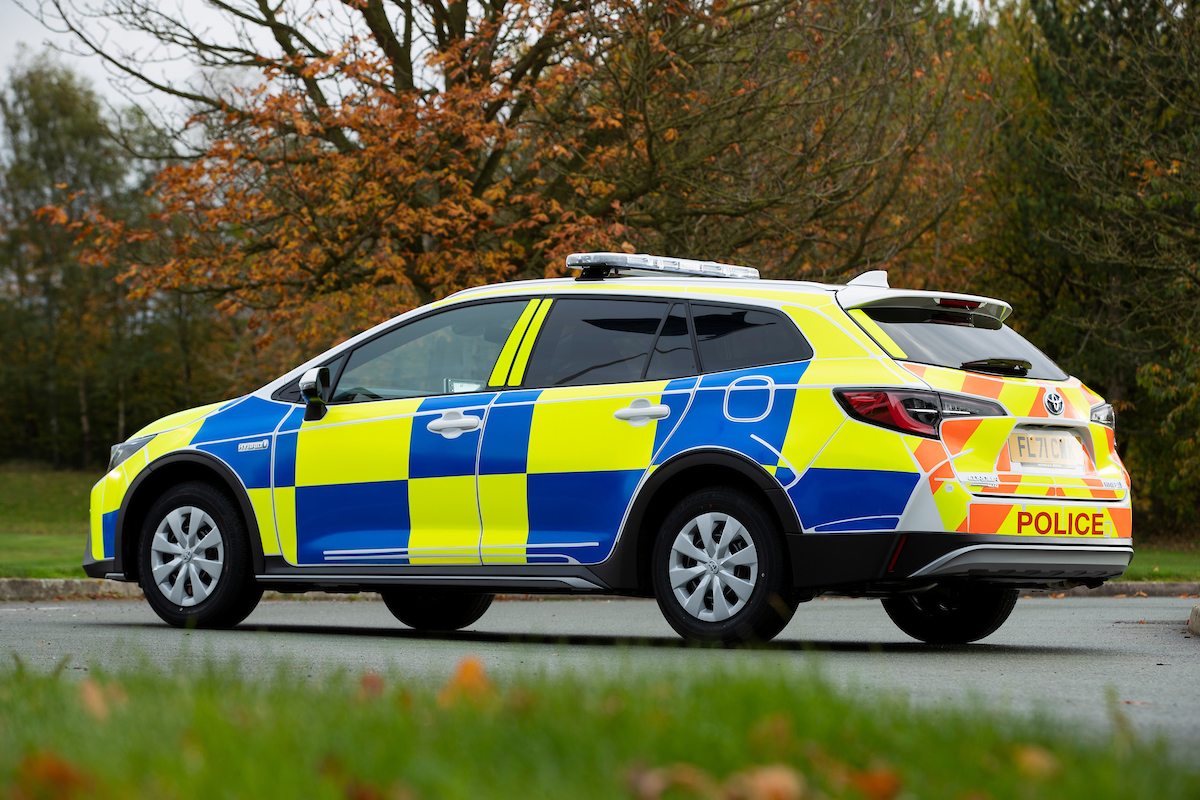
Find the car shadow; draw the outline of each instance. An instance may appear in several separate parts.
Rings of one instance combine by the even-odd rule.
[[[420,642],[566,646],[611,648],[765,652],[897,654],[937,652],[980,655],[991,658],[999,655],[1050,656],[1100,654],[1103,650],[1089,647],[1029,646],[980,642],[967,645],[930,645],[919,642],[888,642],[829,640],[798,640],[786,639],[727,648],[714,645],[696,645],[673,636],[630,636],[579,634],[538,634],[518,632],[476,631],[432,632],[401,628],[244,623],[234,628],[214,633],[238,635],[268,633],[336,637],[355,637]],[[168,625],[157,623],[101,622],[96,624],[123,628],[172,630]]]

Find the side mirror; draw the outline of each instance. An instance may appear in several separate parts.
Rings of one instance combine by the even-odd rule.
[[[307,403],[304,417],[304,421],[314,421],[322,419],[327,411],[325,395],[329,387],[330,373],[328,367],[322,367],[311,369],[304,373],[299,382],[300,393]]]

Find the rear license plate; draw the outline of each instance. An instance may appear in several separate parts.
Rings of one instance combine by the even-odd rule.
[[[1040,432],[1028,431],[1018,431],[1010,434],[1009,441],[1009,451],[1010,461],[1026,466],[1045,466],[1063,468],[1081,467],[1085,463],[1083,447],[1077,438],[1071,434],[1055,431]]]

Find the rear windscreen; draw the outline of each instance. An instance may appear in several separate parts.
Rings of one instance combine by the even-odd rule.
[[[992,318],[979,314],[918,308],[871,307],[862,309],[903,352],[902,360],[987,373],[1060,381],[1069,378],[1053,361],[1015,331]]]

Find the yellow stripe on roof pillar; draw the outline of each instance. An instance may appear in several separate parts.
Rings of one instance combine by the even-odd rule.
[[[514,359],[527,328],[539,304],[539,300],[535,298],[529,301],[506,341],[488,381],[488,386],[504,386]]]
[[[850,311],[850,315],[860,324],[891,357],[904,359],[908,356],[881,327],[861,308],[855,308]]]
[[[532,349],[541,326],[550,309],[552,299],[547,298],[542,300],[536,313],[526,332],[516,356],[507,382],[508,386],[519,386],[522,382]]]

